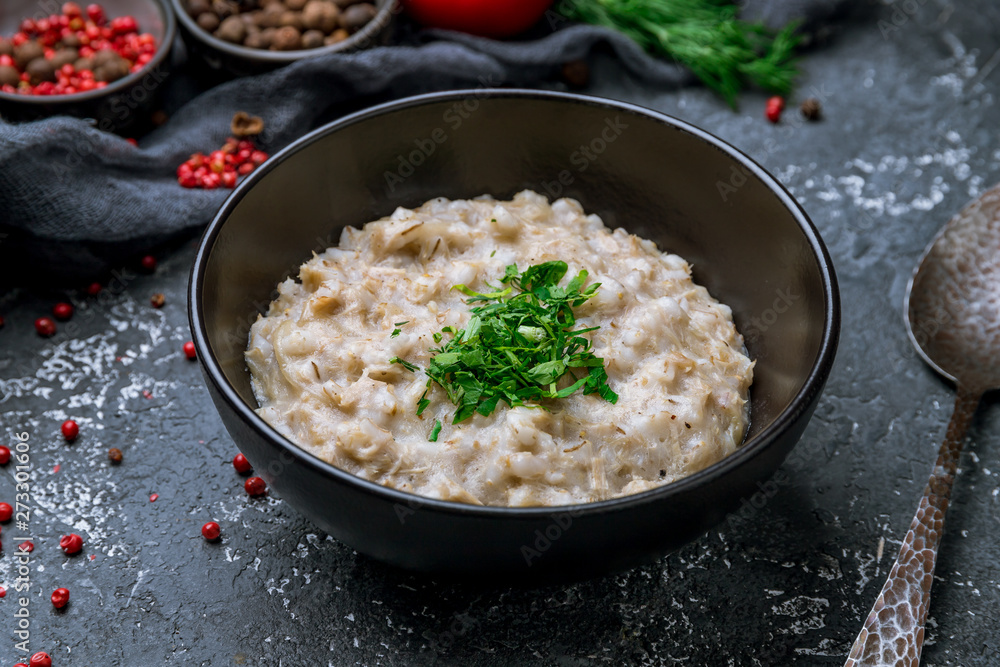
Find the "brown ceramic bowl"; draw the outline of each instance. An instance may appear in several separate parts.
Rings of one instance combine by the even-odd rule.
[[[189,298],[192,332],[212,398],[235,442],[274,491],[326,531],[363,553],[396,565],[426,571],[539,579],[582,576],[634,565],[686,543],[719,522],[773,474],[805,429],[831,368],[839,336],[840,310],[835,272],[824,245],[805,213],[774,177],[737,149],[689,124],[640,107],[591,97],[524,90],[482,90],[431,94],[383,105],[343,118],[308,135],[276,155],[238,187],[205,232],[193,267]],[[271,300],[276,286],[314,252],[336,242],[344,225],[356,226],[436,197],[469,198],[487,193],[504,200],[526,187],[548,195],[576,197],[587,211],[682,255],[693,264],[695,278],[731,309],[757,367],[751,392],[752,422],[744,445],[732,455],[686,478],[643,493],[594,503],[548,508],[483,507],[424,498],[396,491],[351,475],[298,448],[258,416],[244,357],[249,327]]]
[[[169,55],[176,32],[174,13],[168,0],[99,0],[109,18],[130,14],[135,17],[142,32],[148,32],[157,39],[158,48],[152,60],[141,70],[109,84],[105,88],[68,95],[32,96],[0,92],[0,114],[7,120],[32,120],[53,115],[68,115],[94,119],[98,128],[104,131],[121,131],[140,119],[143,113],[151,108],[161,84],[168,74]],[[41,11],[50,3],[40,3],[35,0],[2,0],[0,12],[0,35],[8,37],[18,31],[21,21],[25,18],[39,18],[49,15],[52,11]],[[57,13],[62,3],[51,3]]]
[[[212,69],[239,76],[256,74],[272,70],[304,58],[313,57],[334,53],[354,51],[386,43],[393,17],[399,11],[397,0],[372,0],[378,11],[375,17],[361,29],[345,40],[335,44],[318,48],[288,51],[275,51],[251,48],[225,41],[200,28],[187,11],[187,0],[170,0],[176,13],[185,42],[191,51]]]

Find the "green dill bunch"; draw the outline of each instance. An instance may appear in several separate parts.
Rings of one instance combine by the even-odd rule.
[[[670,57],[688,68],[707,86],[721,95],[734,109],[739,92],[751,84],[766,91],[786,96],[791,92],[798,73],[794,52],[800,40],[795,33],[796,25],[791,24],[774,33],[761,24],[742,21],[737,16],[737,6],[724,0],[560,0],[557,6],[559,12],[570,19],[614,29],[628,36],[649,53]]]

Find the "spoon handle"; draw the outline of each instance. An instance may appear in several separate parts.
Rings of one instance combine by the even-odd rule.
[[[937,554],[958,462],[968,428],[982,395],[982,391],[970,391],[959,385],[955,407],[936,462],[891,572],[850,651],[845,667],[918,667],[920,658]]]

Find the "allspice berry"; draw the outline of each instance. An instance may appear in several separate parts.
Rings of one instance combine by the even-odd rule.
[[[13,56],[14,49],[12,42],[6,38],[0,37],[0,55],[4,55]]]
[[[325,35],[320,30],[309,30],[302,34],[302,47],[305,49],[310,49],[322,47],[324,45]]]
[[[198,16],[196,20],[197,23],[200,28],[208,32],[213,32],[219,28],[220,22],[218,16],[210,12],[205,12]]]
[[[30,83],[36,85],[43,81],[56,82],[56,69],[52,63],[43,56],[32,60],[27,66],[25,70],[30,75]]]
[[[341,25],[351,33],[358,31],[372,20],[378,12],[373,4],[365,3],[352,5],[343,11],[341,18]]]
[[[93,70],[95,65],[92,57],[78,58],[74,63],[74,68],[78,71],[89,70]]]
[[[290,26],[286,26],[277,29],[272,42],[271,49],[282,51],[296,50],[301,48],[301,36],[299,30]]]
[[[10,85],[16,87],[20,81],[20,77],[18,71],[15,67],[7,65],[0,65],[0,86],[5,85]]]
[[[266,30],[249,34],[244,41],[244,46],[257,49],[266,49],[270,47],[271,42]]]
[[[318,30],[326,34],[330,34],[337,28],[340,11],[335,4],[326,0],[310,0],[305,6],[302,13],[303,24],[306,29],[313,30]]]
[[[44,56],[44,48],[39,42],[32,40],[26,42],[14,48],[14,59],[17,66],[23,69],[33,60]]]
[[[326,38],[325,43],[326,45],[330,45],[338,43],[348,39],[349,33],[341,28],[334,31],[331,35]]]
[[[92,57],[95,68],[113,61],[118,60],[122,57],[115,52],[109,49],[105,49],[96,52]]]
[[[223,20],[215,34],[216,36],[225,41],[236,44],[242,44],[247,34],[247,30],[245,22],[237,15],[232,15]]]
[[[293,11],[284,11],[279,18],[278,27],[283,27],[290,26],[295,28],[300,31],[303,30],[304,26],[301,12]]]
[[[279,27],[282,16],[286,10],[282,4],[272,4],[267,6],[263,9],[261,17],[257,23],[263,28],[275,28]]]
[[[62,48],[55,53],[50,61],[55,68],[60,68],[65,65],[75,63],[79,57],[78,50],[74,48]]]
[[[819,120],[822,115],[822,109],[820,101],[816,98],[807,98],[801,103],[800,110],[802,114],[807,120],[814,121]]]
[[[211,8],[209,0],[187,0],[187,13],[193,18],[197,19],[202,14],[211,10]]]
[[[284,0],[284,4],[289,10],[298,11],[302,10],[306,5],[308,0]]]
[[[239,7],[236,2],[229,0],[211,0],[211,11],[216,14],[219,19],[224,19],[234,14],[239,13]]]
[[[120,464],[123,459],[123,455],[120,449],[116,448],[110,448],[108,451],[108,457],[112,464]]]
[[[96,67],[94,71],[94,78],[98,81],[112,82],[121,79],[129,74],[129,69],[128,62],[119,56],[118,58],[105,63]]]

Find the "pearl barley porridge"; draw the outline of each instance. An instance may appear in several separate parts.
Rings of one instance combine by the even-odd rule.
[[[279,296],[252,328],[246,356],[261,416],[298,446],[348,472],[389,487],[439,499],[496,506],[563,505],[596,501],[651,489],[698,471],[738,449],[748,424],[748,391],[754,371],[728,309],[692,281],[688,263],[621,229],[609,230],[596,215],[586,215],[576,200],[560,199],[551,204],[541,195],[525,190],[504,203],[485,196],[467,201],[432,200],[414,210],[399,208],[388,218],[343,231],[339,247],[330,248],[303,264],[298,277],[279,284]],[[493,412],[452,424],[457,409],[444,389],[425,375],[434,351],[452,338],[445,331],[459,332],[471,322],[469,295],[452,287],[460,284],[476,292],[494,292],[511,264],[521,269],[555,260],[568,264],[567,280],[586,270],[586,285],[601,284],[592,297],[574,306],[575,330],[600,327],[586,334],[618,402],[582,392],[511,408],[501,399]],[[573,384],[569,374],[552,387]],[[427,405],[418,417],[417,411],[426,390]]]

